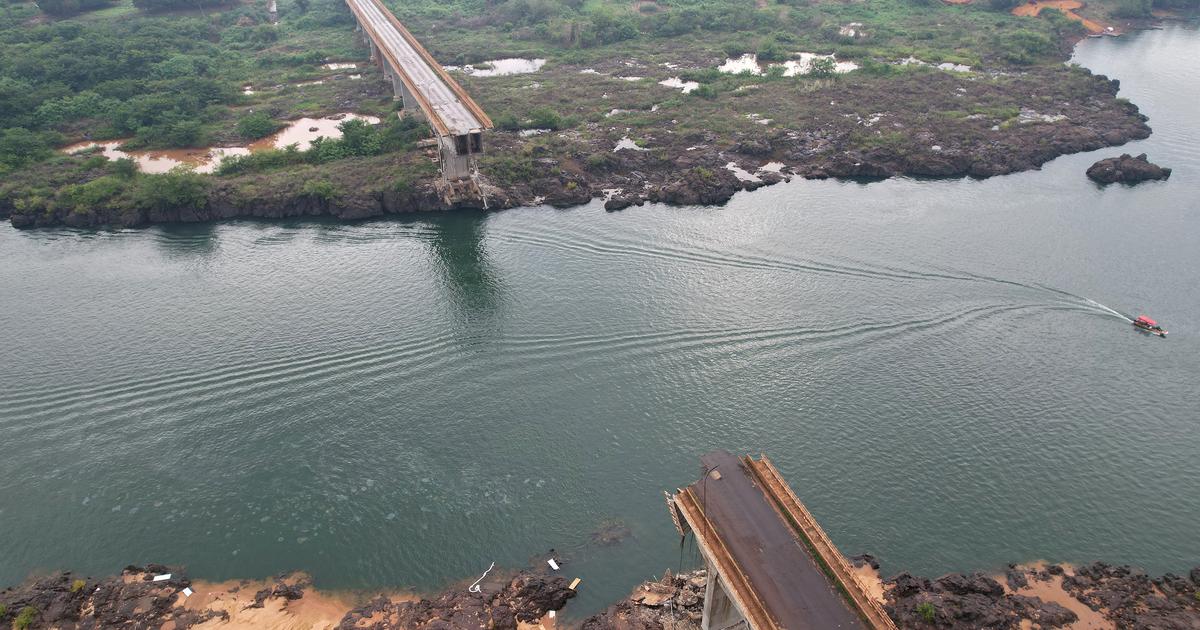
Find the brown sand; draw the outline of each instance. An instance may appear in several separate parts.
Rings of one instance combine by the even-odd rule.
[[[868,595],[882,604],[886,603],[885,596],[885,589],[882,578],[878,570],[866,563],[861,566],[852,566],[852,571],[865,589]]]
[[[193,594],[189,597],[179,594],[175,605],[196,611],[225,611],[230,620],[211,619],[193,627],[204,630],[333,630],[347,613],[358,604],[355,594],[315,590],[310,587],[304,588],[303,597],[290,601],[280,597],[266,599],[261,608],[251,608],[257,591],[274,587],[275,581],[233,581],[222,582],[196,581],[192,583]],[[289,585],[305,581],[303,574],[293,574],[282,581]],[[407,594],[390,595],[393,601],[415,601],[417,597]],[[167,621],[161,630],[174,630],[174,621]]]
[[[1073,575],[1073,568],[1068,565],[1061,565],[1064,570],[1064,575],[1055,575],[1048,581],[1039,581],[1030,577],[1028,586],[1014,591],[1009,588],[1003,575],[995,576],[1007,593],[1036,597],[1044,601],[1058,604],[1075,613],[1079,619],[1075,623],[1062,627],[1066,630],[1115,630],[1115,624],[1104,617],[1102,611],[1095,611],[1079,600],[1070,595],[1063,587],[1062,582],[1065,575]],[[1018,567],[1020,569],[1044,569],[1045,563],[1040,562]],[[1021,628],[1032,628],[1032,624],[1024,619]]]
[[[1044,9],[1050,8],[1060,10],[1069,18],[1081,22],[1087,30],[1093,33],[1105,32],[1105,27],[1097,22],[1084,18],[1074,11],[1083,7],[1084,3],[1079,0],[1032,0],[1012,9],[1012,14],[1018,16],[1036,16]]]

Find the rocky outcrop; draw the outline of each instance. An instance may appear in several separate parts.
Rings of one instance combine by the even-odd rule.
[[[384,597],[377,598],[365,605],[351,611],[341,620],[340,630],[446,630],[488,628],[494,630],[516,630],[518,622],[535,623],[550,611],[560,610],[575,594],[564,578],[523,572],[509,579],[481,581],[479,592],[473,592],[466,586],[449,590],[432,599],[396,602]]]
[[[707,582],[705,571],[701,570],[695,572],[673,575],[668,571],[661,580],[647,582],[637,587],[629,597],[611,606],[603,612],[588,618],[582,623],[582,630],[661,630],[668,627],[678,630],[698,629],[702,620],[704,595]]]
[[[888,580],[886,611],[903,628],[941,628],[956,629],[997,628],[1018,628],[1024,619],[1045,627],[1059,627],[1077,620],[1077,616],[1060,605],[1032,597],[1008,594],[999,582],[983,574],[950,574],[934,580],[915,577],[907,573],[902,573]]]
[[[902,573],[885,581],[886,610],[901,628],[976,629],[1016,629],[1026,627],[1060,628],[1082,620],[1068,605],[1091,616],[1087,628],[1098,621],[1111,623],[1119,629],[1200,629],[1200,567],[1187,578],[1168,574],[1155,579],[1136,569],[1098,563],[1074,569],[1053,565],[1038,567],[1009,566],[1003,576],[1008,588],[985,574],[951,574],[932,580]],[[1050,602],[1033,592],[1058,594]]]
[[[1114,566],[1098,562],[1075,569],[1073,575],[1063,578],[1063,586],[1070,594],[1094,609],[1104,610],[1107,617],[1115,622],[1118,627],[1140,630],[1160,629],[1173,630],[1192,630],[1200,627],[1200,567],[1192,569],[1188,578],[1169,573],[1153,579],[1143,571],[1125,566]]]
[[[127,567],[120,575],[99,579],[80,577],[66,571],[31,581],[21,586],[0,591],[0,625],[7,627],[23,614],[27,615],[30,630],[49,628],[88,630],[111,628],[158,628],[168,618],[174,619],[178,628],[184,628],[214,618],[223,617],[222,613],[211,611],[189,611],[176,607],[179,592],[190,585],[191,581],[175,572],[169,580],[153,581],[153,575],[171,573],[167,567],[153,564],[145,567]]]
[[[1143,154],[1133,157],[1128,154],[1124,154],[1118,157],[1102,159],[1096,162],[1085,171],[1089,178],[1103,184],[1109,184],[1118,182],[1133,184],[1148,180],[1164,180],[1170,177],[1172,170],[1149,162],[1147,155]]]

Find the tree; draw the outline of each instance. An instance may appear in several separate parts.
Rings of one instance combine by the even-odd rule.
[[[807,76],[818,78],[826,78],[833,77],[836,72],[836,64],[833,58],[829,57],[816,57],[810,62]]]
[[[237,133],[244,138],[251,140],[257,140],[273,133],[281,127],[278,122],[274,120],[265,112],[261,110],[242,117],[237,124]]]

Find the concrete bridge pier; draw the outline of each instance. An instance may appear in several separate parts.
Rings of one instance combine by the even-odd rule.
[[[706,587],[701,630],[729,630],[748,627],[745,617],[730,596],[725,586],[717,567],[706,558],[705,565],[708,577]]]

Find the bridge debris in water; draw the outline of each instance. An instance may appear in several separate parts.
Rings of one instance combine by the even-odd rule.
[[[703,477],[667,498],[670,514],[681,534],[694,533],[709,575],[701,630],[718,630],[747,627],[751,630],[800,630],[806,628],[846,628],[880,630],[896,630],[896,626],[858,578],[851,567],[766,457],[755,460],[749,456],[738,458],[721,449],[702,457]]]

